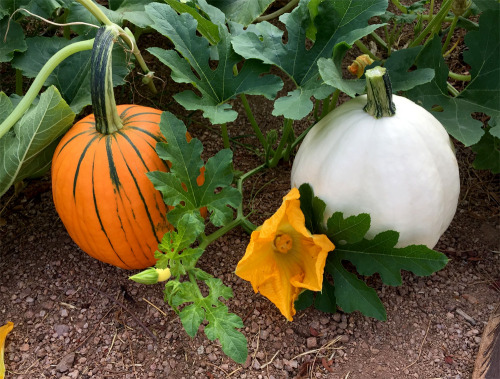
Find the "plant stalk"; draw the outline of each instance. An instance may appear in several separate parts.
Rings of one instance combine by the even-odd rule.
[[[428,34],[433,32],[436,27],[441,25],[442,21],[449,11],[454,0],[444,0],[441,8],[437,14],[432,19],[427,25],[424,29],[415,39],[408,47],[414,47],[421,44]]]
[[[86,50],[91,50],[95,39],[85,41],[77,42],[67,46],[57,52],[47,61],[38,74],[27,92],[23,98],[18,104],[14,110],[4,121],[0,126],[0,138],[8,132],[20,118],[24,115],[39,93],[45,82],[54,69],[65,59],[75,53]]]
[[[294,7],[299,3],[299,0],[291,0],[284,6],[278,10],[270,14],[258,17],[255,21],[256,22],[268,21],[277,17],[292,9]]]
[[[363,53],[368,55],[374,60],[381,60],[375,56],[366,45],[363,44],[361,40],[358,40],[353,43],[359,48],[359,50]]]
[[[147,75],[152,73],[147,66],[137,46],[137,44],[133,35],[131,32],[123,29],[118,25],[114,24],[95,3],[91,0],[76,0],[81,4],[101,22],[107,26],[110,26],[118,29],[120,35],[130,48],[143,72]],[[156,95],[157,91],[152,80],[148,80],[147,83],[151,91]]]
[[[245,94],[241,93],[240,97],[243,105],[248,119],[254,131],[254,132],[262,146],[263,146],[264,150],[267,149],[267,141],[257,123],[251,109]]]
[[[449,71],[448,76],[449,78],[460,81],[471,81],[471,75],[468,75],[458,74],[451,71]]]
[[[280,141],[278,146],[272,159],[267,166],[271,168],[276,167],[283,155],[283,150],[288,140],[289,135],[292,129],[292,125],[293,121],[290,119],[285,119],[284,124],[283,130],[283,134]]]
[[[220,126],[221,128],[223,143],[224,148],[230,148],[230,144],[228,132],[227,125],[226,123],[222,123]]]
[[[444,44],[442,48],[442,54],[445,54],[446,52],[452,37],[456,27],[458,21],[458,17],[459,16],[455,15],[451,24],[448,32],[447,37]]]

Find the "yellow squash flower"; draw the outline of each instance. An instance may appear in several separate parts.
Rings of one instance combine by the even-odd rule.
[[[328,253],[334,249],[333,243],[324,235],[312,235],[305,226],[305,218],[300,208],[300,194],[297,188],[293,188],[283,199],[283,203],[273,216],[264,222],[262,226],[253,232],[245,254],[236,267],[236,275],[245,280],[250,281],[255,292],[259,292],[273,302],[287,319],[291,321],[296,312],[293,304],[303,290],[321,291],[322,287],[324,267]]]
[[[11,322],[6,322],[8,323],[0,327],[0,379],[3,379],[5,375],[4,354],[4,348],[5,340],[7,335],[13,328],[14,324]]]

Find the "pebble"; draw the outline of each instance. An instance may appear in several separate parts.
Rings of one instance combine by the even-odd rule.
[[[68,371],[72,368],[75,358],[75,353],[70,353],[66,355],[65,355],[57,365],[56,370],[61,373],[64,373]]]
[[[54,330],[57,335],[58,336],[62,336],[66,333],[68,333],[70,329],[68,325],[61,324],[57,324],[54,326]]]
[[[308,337],[306,341],[306,345],[308,349],[316,348],[317,346],[317,338],[315,337]]]

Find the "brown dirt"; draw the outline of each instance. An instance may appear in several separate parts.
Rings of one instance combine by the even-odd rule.
[[[238,228],[209,246],[199,264],[205,270],[220,278],[233,289],[235,296],[226,304],[245,321],[243,331],[249,342],[249,358],[244,365],[236,364],[223,354],[218,343],[209,341],[201,331],[193,340],[185,333],[178,318],[163,301],[162,285],[146,286],[127,280],[132,273],[92,260],[72,242],[59,219],[52,203],[49,176],[32,181],[15,197],[11,191],[0,200],[0,294],[0,326],[10,320],[16,325],[7,339],[5,358],[8,378],[299,378],[470,378],[485,323],[500,301],[500,260],[499,177],[472,169],[473,156],[469,150],[458,146],[462,187],[458,210],[453,222],[436,247],[450,258],[449,264],[441,271],[429,277],[421,278],[405,272],[402,286],[396,288],[383,285],[377,275],[367,281],[376,288],[387,310],[389,320],[381,322],[353,313],[325,314],[313,309],[299,312],[290,324],[268,300],[253,292],[251,286],[234,275],[234,268],[244,252],[250,236]],[[149,64],[166,83],[160,95],[152,101],[136,73],[130,77],[130,85],[120,92],[121,102],[155,105],[191,120],[188,129],[204,143],[206,156],[212,156],[221,146],[220,135],[196,114],[190,116],[170,97],[180,89],[168,77],[168,71],[146,55]],[[250,220],[258,225],[274,212],[289,189],[290,164],[284,163],[275,168],[258,174],[245,184],[245,208],[254,210]],[[266,130],[280,127],[281,120],[271,117],[272,103],[255,97],[249,97],[259,123]],[[247,170],[261,163],[253,153],[233,142],[235,169]],[[228,128],[232,137],[241,136],[238,140],[257,146],[254,138],[244,136],[252,133],[244,116]],[[129,313],[134,314],[158,338],[156,343]],[[144,49],[148,44],[159,45],[147,35],[141,38]],[[242,112],[240,101],[234,101],[234,108]],[[302,122],[297,127],[301,131],[308,122]]]

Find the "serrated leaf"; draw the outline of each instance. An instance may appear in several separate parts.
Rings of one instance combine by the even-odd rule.
[[[308,183],[304,183],[299,187],[300,197],[300,206],[301,210],[304,215],[305,219],[305,225],[308,230],[313,234],[324,233],[324,227],[322,226],[324,217],[323,217],[326,204],[320,199],[314,195],[312,188]]]
[[[179,315],[181,321],[184,328],[190,337],[194,338],[198,331],[199,327],[205,318],[205,310],[197,305],[195,304],[190,304],[182,309]]]
[[[9,132],[0,139],[0,183],[0,197],[8,190],[10,186],[26,178],[41,176],[49,169],[53,153],[59,139],[73,123],[75,115],[61,97],[56,88],[50,86],[40,97],[39,102],[31,107]],[[7,104],[7,109],[13,109],[7,103],[6,95],[1,95],[1,105]]]
[[[335,288],[335,295],[338,306],[344,311],[350,313],[357,310],[367,316],[383,321],[387,318],[385,309],[375,290],[369,287],[354,274],[347,271],[343,266],[340,258],[335,253],[327,259],[325,269],[333,276]]]
[[[233,297],[233,292],[231,288],[224,285],[220,279],[216,278],[209,278],[205,282],[209,289],[209,295],[208,299],[210,300],[212,304],[217,304],[220,297],[226,300]]]
[[[203,148],[201,142],[194,137],[189,143],[186,141],[186,126],[172,114],[168,112],[162,112],[160,128],[168,143],[157,143],[157,151],[160,157],[172,163],[171,172],[152,172],[147,175],[158,190],[162,192],[164,201],[175,208],[168,213],[168,220],[176,227],[181,217],[189,212],[192,216],[190,225],[198,224],[203,225],[204,221],[199,214],[200,208],[207,207],[210,217],[210,221],[216,226],[222,226],[233,219],[233,211],[230,207],[237,208],[241,200],[241,193],[235,188],[231,187],[233,178],[232,165],[232,152],[228,149],[221,150],[215,156],[208,159],[205,165],[204,182],[200,187],[197,183],[197,179],[204,164],[201,155]]]
[[[500,11],[486,11],[481,16],[479,22],[479,30],[470,32],[466,35],[465,40],[468,50],[464,52],[464,59],[471,67],[470,71],[472,79],[466,88],[456,97],[449,96],[446,85],[449,70],[441,54],[441,39],[437,36],[425,46],[417,60],[417,68],[425,67],[434,68],[436,73],[435,79],[428,84],[417,87],[407,93],[408,97],[429,110],[438,104],[443,108],[443,112],[433,112],[434,116],[439,120],[451,135],[467,146],[475,144],[479,141],[484,133],[481,122],[471,117],[474,112],[481,112],[492,117],[492,122],[499,124],[500,116],[500,81],[496,80],[500,74],[500,67],[498,63],[498,56],[500,56],[500,27],[498,21],[500,17]]]
[[[212,68],[209,42],[206,38],[197,35],[197,21],[188,13],[177,14],[169,5],[154,3],[147,6],[147,10],[153,20],[152,27],[170,39],[174,44],[181,57],[175,51],[156,48],[151,48],[147,50],[172,69],[172,79],[180,83],[190,83],[201,93],[201,97],[189,90],[173,96],[187,110],[202,110],[205,117],[209,118],[213,124],[220,124],[234,121],[237,116],[237,112],[233,110],[227,101],[242,93],[253,95],[262,95],[269,99],[273,99],[281,88],[283,84],[279,77],[272,75],[261,76],[268,71],[269,67],[255,60],[245,61],[236,76],[233,72],[233,67],[244,59],[235,53],[231,45],[231,37],[226,25],[218,24],[219,41],[215,47],[218,59],[216,68]]]
[[[26,51],[27,47],[24,36],[24,32],[22,28],[17,22],[11,21],[8,33],[6,36],[8,21],[9,23],[9,17],[7,16],[0,20],[0,62],[7,62],[11,61],[14,56],[14,52],[21,52]],[[4,38],[6,38],[5,43]]]
[[[430,82],[435,76],[433,68],[421,68],[409,71],[414,64],[415,60],[422,48],[421,45],[413,48],[409,48],[393,52],[383,65],[387,69],[391,82],[393,92],[406,91],[417,86]],[[365,92],[365,88],[366,84],[364,79],[343,79],[342,74],[342,62],[345,55],[351,46],[345,43],[340,43],[334,48],[333,58],[329,59],[322,58],[318,62],[319,71],[321,76],[325,83],[335,87],[352,97]],[[376,61],[367,68],[382,64]]]
[[[228,308],[222,304],[214,308],[213,307],[206,311],[206,317],[209,323],[204,330],[206,335],[209,340],[213,340],[218,339],[225,354],[238,363],[245,363],[248,353],[247,342],[245,336],[236,328],[243,328],[244,326],[241,318],[234,314],[228,312]]]
[[[474,168],[482,170],[490,170],[492,173],[496,174],[500,173],[500,138],[492,136],[488,130],[486,132],[478,143],[470,147],[476,154],[475,161],[474,159],[473,166]]]
[[[91,104],[90,87],[90,64],[91,50],[76,53],[67,58],[57,66],[45,82],[45,86],[53,85],[57,87],[63,98],[70,106],[73,111],[77,114],[86,106]],[[31,78],[36,77],[43,66],[58,50],[82,39],[76,38],[71,40],[55,37],[33,37],[26,40],[29,49],[24,54],[16,56],[12,63],[13,67],[21,70],[24,76]],[[126,57],[122,47],[116,44],[113,50],[112,63],[113,82],[114,86],[125,84],[124,77],[128,74],[129,70]]]
[[[324,97],[326,92],[333,93],[333,88],[324,84],[320,79],[317,65],[318,59],[330,57],[336,44],[343,41],[349,44],[377,29],[380,25],[367,25],[369,18],[384,13],[387,7],[387,0],[346,0],[338,1],[329,0],[321,2],[318,6],[318,12],[314,20],[314,24],[317,30],[314,43],[310,49],[306,48],[306,36],[308,28],[311,23],[311,15],[307,1],[301,1],[297,7],[290,13],[282,15],[279,20],[285,24],[287,31],[287,42],[283,43],[283,31],[267,22],[261,22],[247,32],[234,37],[232,42],[236,52],[248,59],[254,58],[279,67],[295,82],[297,89],[291,92],[284,98],[280,98],[273,113],[275,115],[283,115],[288,118],[297,119],[305,117],[312,109],[311,94],[318,98],[313,90],[314,88]]]
[[[349,244],[353,244],[361,241],[368,231],[370,227],[371,219],[369,214],[364,214],[354,215],[344,219],[342,212],[335,212],[327,221],[327,235],[331,241],[333,241],[336,246],[336,252],[341,245]]]
[[[233,0],[229,1],[225,0],[207,0],[208,3],[222,10],[228,19],[246,26],[250,24],[262,14],[265,12],[265,11],[274,0]]]
[[[365,239],[357,243],[339,246],[336,247],[335,254],[340,260],[347,260],[354,264],[359,274],[367,276],[379,273],[384,284],[395,286],[401,285],[402,281],[401,276],[401,270],[405,270],[410,271],[419,276],[427,276],[443,268],[447,264],[448,260],[444,254],[430,249],[423,245],[413,245],[402,248],[394,248],[399,238],[399,233],[392,231],[386,231],[376,235],[372,240]]]

